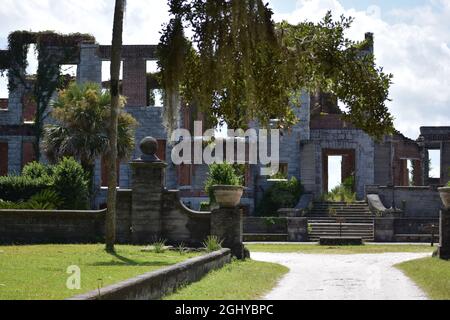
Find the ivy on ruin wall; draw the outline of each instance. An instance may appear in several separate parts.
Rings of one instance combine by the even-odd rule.
[[[36,104],[36,113],[34,125],[36,155],[39,159],[39,145],[43,131],[43,124],[47,114],[47,108],[54,93],[65,84],[67,84],[67,77],[62,76],[60,70],[61,65],[79,58],[80,50],[80,43],[95,43],[95,38],[88,34],[77,33],[65,35],[49,31],[39,32],[17,31],[10,34],[8,38],[8,51],[0,51],[0,72],[3,77],[8,71],[9,83],[8,88],[10,92],[16,90],[20,85],[25,89],[25,93],[32,93],[32,98]],[[35,48],[38,59],[38,70],[35,77],[31,77],[25,73],[28,66],[27,57],[31,44],[35,44]]]

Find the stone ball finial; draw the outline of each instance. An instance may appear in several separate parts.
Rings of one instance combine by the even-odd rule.
[[[157,157],[158,147],[158,143],[156,139],[152,137],[145,137],[140,143],[140,148],[143,154],[142,159],[143,161],[148,162],[156,162],[161,160]]]

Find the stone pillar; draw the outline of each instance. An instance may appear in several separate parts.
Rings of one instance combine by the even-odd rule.
[[[149,244],[154,242],[160,240],[162,233],[162,199],[164,188],[164,177],[167,164],[159,160],[156,156],[158,145],[156,140],[150,137],[144,139],[140,145],[143,155],[141,159],[134,160],[130,164],[132,172],[132,208],[131,219],[132,241],[135,244]]]
[[[450,141],[444,141],[446,142],[442,142],[441,151],[441,185],[446,185],[450,180]]]
[[[243,240],[243,224],[242,213],[240,209],[236,207],[237,208],[220,208],[213,211],[211,215],[211,235],[223,240],[223,247],[231,249],[234,256],[240,259],[245,259]]]
[[[442,209],[441,211],[440,226],[440,239],[439,256],[441,259],[450,260],[450,209]]]
[[[391,218],[385,217],[387,218],[376,218],[374,219],[375,237],[375,241],[378,242],[395,242],[395,218]]]
[[[100,58],[98,54],[99,46],[98,44],[94,44],[82,43],[80,46],[80,62],[77,69],[77,83],[82,84],[86,82],[92,82],[96,83],[101,84],[102,80],[102,63]]]
[[[288,238],[290,242],[307,242],[309,237],[308,232],[308,219],[306,218],[287,218],[287,226]]]
[[[124,60],[123,67],[123,95],[127,97],[127,102],[128,106],[135,107],[140,107],[147,106],[147,83],[146,64],[146,60],[143,58],[128,58]]]

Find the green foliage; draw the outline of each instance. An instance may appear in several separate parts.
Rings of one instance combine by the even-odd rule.
[[[340,185],[332,190],[330,193],[324,195],[323,198],[324,201],[333,202],[340,202],[353,203],[357,201],[356,197],[356,193],[355,193],[350,189],[344,186],[345,185]]]
[[[279,172],[274,175],[270,177],[270,179],[275,180],[286,180],[288,178],[287,175],[281,172]]]
[[[34,195],[38,193],[51,188],[51,182],[47,179],[35,179],[30,177],[24,176],[9,176],[5,177],[0,177],[0,197],[3,201],[20,202],[27,201]]]
[[[353,190],[355,189],[355,185],[356,181],[355,182],[355,177],[356,176],[352,175],[342,181],[342,184],[345,188],[349,190]]]
[[[107,154],[109,150],[108,132],[109,124],[109,115],[111,100],[110,92],[103,92],[98,84],[88,83],[81,85],[73,83],[67,89],[60,92],[58,98],[54,103],[52,115],[60,124],[47,126],[44,141],[44,148],[50,160],[59,160],[67,156],[71,156],[80,161],[85,169],[94,164],[96,159]],[[120,159],[127,159],[135,148],[134,133],[137,123],[135,119],[124,111],[125,100],[122,96],[120,107],[118,135],[118,150]]]
[[[38,210],[55,210],[62,207],[64,199],[61,198],[55,191],[51,190],[45,190],[33,196],[32,196],[28,202],[30,209]]]
[[[58,195],[54,191],[50,190],[44,190],[31,197],[29,200],[22,202],[16,202],[18,203],[8,201],[4,201],[0,200],[0,209],[19,210],[54,210],[58,209],[62,202]]]
[[[213,164],[209,166],[209,170],[208,177],[205,184],[205,191],[209,196],[212,204],[215,200],[213,190],[213,186],[217,185],[238,186],[243,186],[243,177],[238,175],[236,172],[236,167],[232,165],[227,163],[221,164]]]
[[[54,166],[48,166],[34,162],[24,167],[22,176],[16,176],[0,177],[0,191],[2,203],[1,207],[5,209],[25,209],[48,210],[62,209],[67,210],[84,210],[88,208],[88,182],[86,174],[80,164],[71,158],[64,158],[61,162]]]
[[[345,118],[375,137],[392,132],[393,120],[385,103],[388,99],[392,76],[384,73],[382,68],[376,66],[373,56],[365,51],[371,43],[350,41],[344,35],[351,26],[353,19],[344,17],[335,22],[329,12],[323,21],[317,24],[307,22],[292,26],[286,22],[275,24],[272,19],[273,11],[260,0],[224,0],[218,1],[196,0],[169,0],[171,19],[163,30],[158,52],[165,98],[166,125],[170,134],[178,119],[181,97],[190,104],[197,106],[206,116],[211,127],[225,121],[231,128],[246,128],[251,121],[258,120],[262,126],[268,126],[272,118],[279,119],[278,126],[283,129],[298,122],[291,105],[300,107],[300,90],[305,89],[311,92],[320,90],[331,94],[348,106],[349,112],[343,114]],[[186,38],[184,29],[191,30],[192,37]]]
[[[61,83],[61,73],[60,66],[68,61],[78,57],[80,48],[79,44],[86,41],[95,42],[94,36],[79,33],[66,35],[59,34],[52,31],[37,32],[25,31],[17,31],[10,34],[8,38],[8,55],[3,55],[0,65],[0,72],[3,73],[7,68],[10,79],[9,86],[10,91],[14,90],[19,85],[23,85],[28,91],[33,93],[33,99],[36,103],[36,113],[33,126],[35,138],[36,138],[35,149],[37,157],[39,157],[39,145],[43,132],[43,123],[47,116],[47,110],[51,98],[56,91]],[[34,82],[28,81],[26,70],[28,65],[27,56],[29,50],[30,44],[36,44],[36,53],[39,58],[37,74]],[[60,54],[54,54],[52,49],[56,46],[60,48]]]
[[[353,203],[357,201],[356,197],[356,193],[354,192],[355,188],[355,177],[356,176],[352,175],[345,179],[340,186],[337,187],[327,194],[323,195],[323,201],[332,202],[340,202]]]
[[[201,202],[200,207],[200,211],[202,212],[206,212],[210,211],[211,206],[210,203],[211,202]]]
[[[86,174],[80,164],[72,158],[64,158],[61,162],[56,165],[54,169],[53,185],[53,189],[57,194],[62,199],[63,203],[60,209],[75,210],[84,210],[88,209],[88,182]]]
[[[205,249],[208,253],[214,252],[222,249],[223,240],[222,240],[215,236],[208,236],[208,237],[203,244],[203,245]]]
[[[379,138],[384,134],[393,132],[393,119],[386,105],[386,101],[389,101],[389,91],[392,81],[392,75],[383,73],[383,68],[377,67],[373,54],[367,51],[367,41],[355,42],[346,38],[345,34],[354,22],[352,18],[341,17],[339,21],[334,21],[331,12],[328,12],[323,20],[317,24],[306,22],[294,25],[284,22],[277,24],[277,31],[285,53],[284,58],[290,78],[290,86],[293,90],[303,88],[313,92],[319,90],[330,94],[339,100],[348,107],[349,111],[343,113],[344,118],[374,137]]]
[[[284,208],[294,208],[298,203],[303,193],[303,187],[299,181],[293,176],[290,180],[282,181],[277,182],[270,187],[264,194],[262,199],[258,205],[256,211],[259,216],[268,216],[270,217],[277,216],[277,210]]]
[[[176,249],[180,254],[181,255],[185,254],[188,250],[188,249],[184,243],[185,242],[183,242],[179,244]]]
[[[95,163],[96,159],[103,157],[107,158],[110,150],[109,146],[108,131],[110,119],[110,112],[111,96],[109,92],[103,92],[99,84],[87,83],[80,85],[72,83],[68,88],[60,92],[53,106],[52,117],[57,120],[57,124],[46,126],[45,131],[43,146],[48,158],[55,163],[66,157],[73,157],[79,161],[89,176],[89,190],[91,197],[93,194],[93,182]],[[135,129],[138,123],[132,116],[124,111],[125,98],[121,97],[118,124],[118,156],[120,160],[128,159],[135,148]]]
[[[161,240],[157,241],[150,246],[153,248],[154,253],[161,254],[166,252],[166,243],[167,241],[163,239],[159,239]]]
[[[51,178],[53,175],[53,168],[52,166],[48,166],[38,162],[33,162],[28,164],[23,168],[22,172],[22,176],[25,176],[34,179],[47,179],[51,180]]]

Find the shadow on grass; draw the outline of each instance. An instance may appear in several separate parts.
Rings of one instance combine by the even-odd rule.
[[[130,259],[121,255],[117,253],[107,253],[118,260],[120,261],[118,261],[100,262],[91,264],[91,266],[103,267],[107,267],[109,266],[113,267],[122,266],[155,267],[160,267],[173,265],[173,262],[167,261],[138,261]]]

